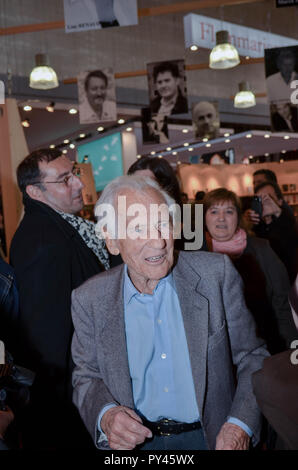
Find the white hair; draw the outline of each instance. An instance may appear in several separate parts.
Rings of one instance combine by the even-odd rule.
[[[136,174],[121,176],[115,179],[105,187],[95,206],[94,212],[97,218],[96,231],[97,235],[101,238],[105,238],[105,234],[108,232],[113,238],[116,237],[117,230],[116,217],[115,217],[117,208],[116,203],[118,194],[126,190],[142,193],[144,193],[149,189],[154,189],[164,200],[168,207],[174,228],[174,233],[177,230],[181,219],[180,207],[168,193],[160,187],[157,181],[147,176],[140,176]],[[101,217],[105,211],[106,217]],[[112,206],[113,211],[109,210]]]

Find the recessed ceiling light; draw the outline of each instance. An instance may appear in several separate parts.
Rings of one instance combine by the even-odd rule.
[[[253,155],[250,155],[249,158],[252,159],[253,157]]]
[[[226,132],[228,133],[224,133],[224,137],[229,137],[230,135],[230,133]]]
[[[63,154],[67,154],[67,150],[65,148],[62,152]]]
[[[202,139],[203,142],[208,142],[209,139],[205,137],[205,138]]]
[[[101,126],[97,128],[97,131],[102,132],[104,129],[105,128]]]
[[[125,120],[121,118],[118,120],[118,124],[124,124],[125,122]]]
[[[189,146],[189,142],[188,144],[187,142],[183,144],[186,148],[187,147]]]
[[[178,152],[174,151],[173,150],[172,155],[177,155],[177,153]]]
[[[65,143],[63,144],[68,144],[70,141],[67,139],[66,138],[63,142]]]
[[[225,143],[228,143],[232,141],[229,139],[225,139]]]
[[[171,147],[167,147],[166,149],[167,151],[171,151],[173,149]]]
[[[141,158],[141,155],[138,154],[136,158],[139,159]]]
[[[248,134],[247,133],[246,138],[252,138],[252,134]]]
[[[55,104],[56,103],[52,102],[47,106],[46,105],[46,110],[49,112],[54,112],[54,108]]]
[[[83,133],[79,134],[80,139],[81,138],[84,138],[86,135]]]
[[[282,150],[281,153],[285,154],[286,152],[286,150]]]
[[[128,132],[131,132],[133,130],[132,127],[130,127],[126,128],[127,133]]]
[[[69,109],[68,113],[69,111],[69,114],[77,114],[78,112],[78,110],[74,108],[70,108],[72,109]]]
[[[189,152],[190,150],[190,152],[194,150],[193,147],[189,147],[188,150]]]
[[[190,50],[193,51],[197,51],[198,50],[198,46],[194,44],[190,46]]]
[[[181,163],[181,161],[177,161],[177,165],[180,165]]]
[[[26,119],[21,122],[22,126],[27,128],[30,127],[30,123],[29,119]]]
[[[267,157],[268,155],[269,157],[269,153],[268,153],[263,154]]]
[[[284,138],[286,140],[290,139],[290,136],[289,135],[285,135]]]
[[[50,146],[51,149],[54,149],[55,147],[54,143],[53,145],[52,143]]]
[[[24,111],[28,111],[27,112],[32,110],[32,106],[28,105],[25,105],[23,108]]]
[[[248,60],[250,59],[250,56],[246,56],[245,59]]]
[[[151,151],[150,153],[151,155],[155,155],[157,153],[155,151]]]
[[[270,134],[266,134],[265,133],[264,138],[270,138]]]
[[[183,134],[184,133],[188,133],[189,131],[189,130],[185,128],[186,129],[182,129]]]
[[[211,147],[211,145],[212,144],[208,143],[207,142],[206,147]]]
[[[75,147],[75,144],[72,143],[68,146],[72,149],[76,148]]]
[[[162,158],[162,155],[158,155],[158,158]]]

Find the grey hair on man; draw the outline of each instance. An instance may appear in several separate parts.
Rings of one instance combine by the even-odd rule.
[[[154,190],[158,192],[164,200],[167,207],[167,211],[172,223],[174,236],[178,237],[180,232],[181,222],[181,217],[180,208],[166,191],[161,188],[157,181],[149,177],[146,177],[133,174],[128,176],[120,176],[107,185],[103,191],[95,206],[95,214],[97,218],[96,231],[97,235],[101,238],[105,238],[107,234],[112,238],[117,238],[119,234],[118,228],[118,224],[119,196],[126,191],[134,191],[144,193],[149,190]]]

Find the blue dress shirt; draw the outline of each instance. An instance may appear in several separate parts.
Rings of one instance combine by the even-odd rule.
[[[200,419],[196,398],[187,342],[180,305],[172,273],[159,281],[152,294],[142,294],[135,288],[130,279],[125,265],[124,284],[124,308],[126,339],[129,365],[135,409],[138,414],[150,421],[159,421],[162,417],[182,422],[194,422]],[[228,417],[228,421],[238,425],[252,437],[252,431],[243,423],[236,418]],[[100,420],[103,415],[114,404],[107,404],[100,413],[98,423],[100,430]]]

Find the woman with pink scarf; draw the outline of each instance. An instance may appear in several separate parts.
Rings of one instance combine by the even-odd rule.
[[[250,236],[242,226],[241,217],[241,203],[236,194],[224,188],[218,188],[206,194],[203,201],[207,244],[209,251],[223,253],[230,257],[243,280],[244,286],[244,293],[247,305],[254,317],[256,322],[257,334],[266,340],[269,351],[273,354],[287,349],[292,341],[297,335],[288,300],[288,295],[290,287],[288,276],[284,265],[273,251],[266,240]]]

